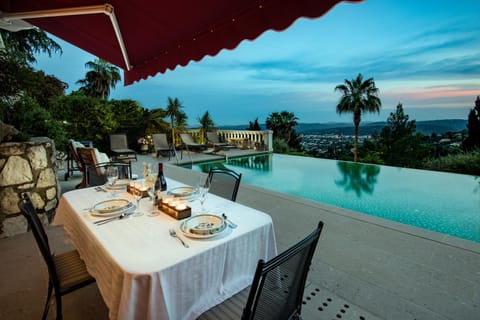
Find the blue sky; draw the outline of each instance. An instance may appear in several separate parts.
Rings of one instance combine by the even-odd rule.
[[[480,90],[480,0],[368,0],[359,4],[341,3],[319,19],[299,19],[288,29],[282,32],[268,31],[253,41],[244,41],[234,50],[224,50],[214,57],[206,57],[202,60],[150,78],[126,87],[119,83],[109,97],[115,99],[135,99],[145,108],[166,107],[167,97],[178,97],[183,104],[191,126],[198,126],[198,117],[208,110],[216,125],[244,124],[257,118],[262,124],[271,112],[286,110],[294,112],[301,122],[352,122],[351,115],[337,115],[335,109],[341,94],[334,91],[335,86],[362,73],[365,78],[373,77],[380,92],[382,107],[380,114],[365,115],[362,121],[381,121],[386,119],[400,101],[411,119],[422,120],[456,118],[465,120]],[[86,75],[85,63],[95,57],[60,40],[64,55],[46,56],[41,54],[35,67],[55,76],[70,85],[68,91],[79,89],[75,82]]]

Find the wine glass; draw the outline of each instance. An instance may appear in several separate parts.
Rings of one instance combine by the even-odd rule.
[[[146,189],[145,185],[144,184],[140,182],[136,182],[134,185],[134,187],[133,194],[136,201],[136,209],[132,216],[137,217],[144,215],[142,214],[144,213],[140,211],[140,205],[139,205],[141,198],[142,200],[143,193]]]
[[[116,182],[118,179],[119,171],[118,173],[118,168],[114,166],[107,166],[105,175],[106,174],[108,186],[113,186]]]
[[[147,215],[147,216],[152,217],[156,216],[160,213],[159,212],[155,206],[156,204],[156,197],[155,183],[149,185],[147,191],[149,199],[152,205],[152,209]]]
[[[197,187],[198,193],[198,198],[201,204],[201,212],[205,212],[204,203],[207,197],[209,191],[210,185],[210,181],[209,183],[208,178],[206,181],[202,182],[201,181]]]

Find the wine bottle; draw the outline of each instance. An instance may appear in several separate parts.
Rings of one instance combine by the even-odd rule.
[[[156,187],[157,191],[159,187],[160,192],[161,191],[166,191],[167,189],[167,183],[164,175],[163,168],[163,163],[160,162],[158,165],[158,175],[157,180]],[[158,186],[157,185],[158,183]]]

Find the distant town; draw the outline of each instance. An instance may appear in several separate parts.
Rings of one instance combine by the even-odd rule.
[[[300,134],[302,147],[304,152],[317,157],[326,158],[335,158],[344,153],[349,152],[353,145],[353,123],[299,123],[294,129]],[[462,119],[446,119],[442,120],[416,121],[416,132],[417,132],[429,137],[431,143],[438,145],[438,149],[453,148],[459,148],[464,137],[464,132],[466,129],[467,121]],[[363,122],[359,129],[359,145],[363,144],[364,140],[370,138],[375,134],[379,134],[387,122]],[[236,126],[228,126],[222,127],[222,129],[239,130],[244,130],[248,126],[242,125]],[[259,126],[264,130],[265,124]]]

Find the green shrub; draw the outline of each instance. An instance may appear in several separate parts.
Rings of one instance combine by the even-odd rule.
[[[274,139],[273,140],[273,151],[276,153],[288,153],[289,149],[287,142],[284,139],[276,138]]]
[[[480,176],[480,150],[476,150],[468,153],[461,153],[450,155],[445,156],[437,159],[433,159],[429,160],[424,163],[424,168],[426,169],[451,172],[467,174],[476,175]]]
[[[34,137],[35,136],[45,136],[55,141],[55,147],[59,150],[65,151],[67,139],[61,122],[52,118],[51,114],[46,110],[39,106],[37,101],[28,96],[23,96],[9,107],[7,112],[5,114],[6,123],[10,124],[23,133],[16,138],[17,141],[21,141],[27,138],[27,135]]]

